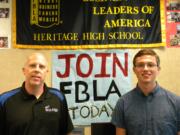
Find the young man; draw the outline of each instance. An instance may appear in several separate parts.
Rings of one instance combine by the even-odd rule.
[[[139,51],[135,56],[133,60],[133,70],[138,80],[137,85],[134,89],[121,97],[118,101],[113,112],[112,118],[112,122],[116,127],[116,135],[180,135],[180,101],[179,97],[175,95],[163,88],[156,82],[156,78],[160,71],[160,60],[158,55],[152,50],[148,49],[144,49]]]
[[[69,135],[73,128],[73,125],[70,118],[66,101],[65,96],[58,90],[53,88],[47,87],[44,82],[46,75],[48,72],[47,61],[43,55],[39,53],[35,53],[30,55],[27,60],[23,68],[23,72],[25,77],[25,80],[21,87],[15,89],[4,93],[0,95],[0,135]]]

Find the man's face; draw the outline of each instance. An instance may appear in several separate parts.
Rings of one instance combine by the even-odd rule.
[[[156,58],[155,56],[147,55],[143,55],[145,56],[137,57],[136,59],[135,66],[133,68],[134,72],[136,75],[138,79],[138,82],[143,84],[144,83],[154,83],[156,81],[156,77],[158,74],[160,70],[160,67],[157,65]]]
[[[31,55],[28,59],[23,69],[23,73],[24,73],[26,79],[25,80],[28,85],[33,86],[38,86],[43,85],[46,75],[48,71],[47,64],[47,62],[43,55],[37,54],[33,54],[35,55]]]

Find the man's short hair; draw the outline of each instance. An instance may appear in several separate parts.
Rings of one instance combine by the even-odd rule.
[[[136,63],[136,59],[139,57],[146,55],[154,56],[156,59],[157,65],[159,68],[160,64],[160,58],[159,57],[154,50],[150,49],[143,49],[139,51],[134,57],[133,61],[133,65],[134,67]]]

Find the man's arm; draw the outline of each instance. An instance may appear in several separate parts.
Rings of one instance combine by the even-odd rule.
[[[123,128],[116,128],[116,135],[126,135],[126,130]],[[180,135],[179,133],[178,135]]]

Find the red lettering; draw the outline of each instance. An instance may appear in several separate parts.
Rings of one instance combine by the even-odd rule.
[[[125,59],[124,62],[125,60],[124,65],[124,69],[116,54],[114,52],[113,54],[113,77],[116,77],[116,64],[118,66],[124,75],[124,76],[128,76],[128,55],[126,52],[124,55]]]
[[[108,57],[112,54],[108,53],[97,53],[96,55],[97,57],[101,57],[102,61],[101,63],[101,67],[100,74],[96,74],[95,77],[110,77],[110,74],[107,74],[106,71],[106,61],[107,57]]]
[[[77,60],[75,59],[76,73],[77,76],[85,78],[93,75],[94,74],[94,77],[98,78],[111,77],[116,77],[118,71],[123,72],[121,73],[125,76],[128,76],[128,53],[124,53],[124,56],[121,56],[123,60],[123,64],[119,57],[116,53],[95,53],[95,57],[93,57],[89,54],[79,54],[77,57]],[[60,71],[56,71],[56,73],[57,77],[61,78],[65,78],[70,76],[71,63],[72,58],[75,58],[76,58],[76,54],[61,54],[63,55],[58,55],[58,59],[60,60],[64,60],[66,62],[59,68],[64,68],[64,73],[63,73]],[[85,61],[85,65],[81,66],[84,59]],[[93,69],[95,68],[93,67],[96,66],[96,70],[94,72]],[[99,64],[96,60],[97,60],[100,59],[100,60]],[[110,59],[110,63],[106,63],[109,62],[106,60]],[[111,64],[108,67],[107,65],[107,64]],[[110,66],[112,67],[110,68],[106,69]],[[96,64],[97,65],[94,65],[94,61]],[[93,74],[91,73],[93,72]],[[107,72],[108,71],[110,72]]]
[[[81,77],[86,77],[90,76],[91,72],[92,74],[93,66],[93,61],[91,57],[87,54],[80,54],[77,59],[76,70],[77,70],[77,74]],[[82,60],[83,59],[86,58],[88,60],[89,64],[89,66],[87,63],[86,67],[87,65],[88,67],[89,68],[87,73],[83,73],[81,69],[80,64]]]
[[[71,58],[74,58],[75,56],[75,54],[65,54],[63,55],[58,55],[58,59],[65,59],[65,70],[64,74],[61,74],[61,73],[57,71],[56,73],[59,78],[64,78],[69,76],[70,72],[70,62]],[[62,68],[62,67],[61,66],[61,68]]]

